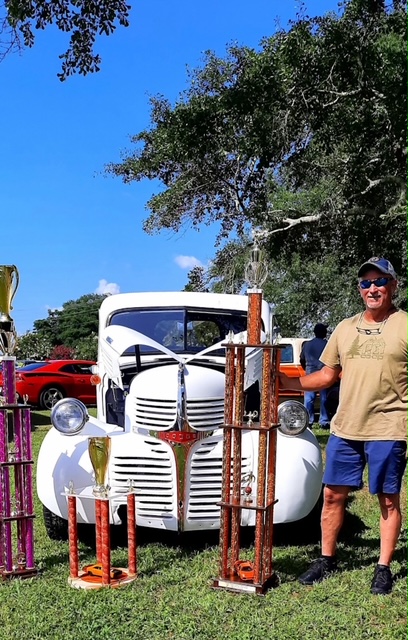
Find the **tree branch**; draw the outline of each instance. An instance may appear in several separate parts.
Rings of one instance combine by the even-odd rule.
[[[396,184],[400,187],[402,193],[406,193],[407,187],[405,182],[400,176],[387,175],[375,180],[370,180],[372,179],[367,178],[369,185],[365,190],[361,192],[361,195],[365,195],[372,189],[380,184],[387,182],[392,182]]]
[[[330,217],[337,217],[340,215],[349,216],[360,215],[379,216],[380,218],[384,218],[394,216],[405,215],[405,200],[402,195],[395,204],[387,213],[379,214],[378,210],[372,209],[368,209],[364,207],[352,207],[349,209],[336,211],[331,213]],[[298,218],[291,218],[287,217],[282,219],[282,222],[285,226],[270,230],[266,229],[259,229],[257,232],[257,238],[260,242],[265,241],[273,234],[288,230],[296,226],[303,224],[307,224],[321,220],[326,215],[323,211],[319,213],[301,216]],[[273,213],[284,213],[284,210],[274,210]]]
[[[284,218],[281,222],[287,226],[271,230],[261,229],[258,230],[256,235],[260,242],[267,240],[269,236],[282,231],[286,231],[291,228],[299,225],[317,221],[321,219],[324,213],[319,213],[312,215],[302,216],[298,218]],[[284,210],[274,210],[274,213],[282,213]]]
[[[322,105],[324,109],[325,108],[331,106],[335,104],[339,101],[340,98],[345,97],[352,96],[357,94],[361,92],[361,88],[358,89],[349,91],[340,92],[332,90],[317,89],[321,93],[327,93],[335,95],[336,97],[335,99],[329,102]]]

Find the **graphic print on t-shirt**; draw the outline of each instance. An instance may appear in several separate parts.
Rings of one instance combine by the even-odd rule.
[[[360,345],[360,334],[353,341],[349,349],[346,353],[346,357],[349,359],[357,358],[356,357],[368,359],[374,359],[379,360],[383,359],[385,347],[385,342],[382,337],[372,336],[366,339],[362,338],[363,342]]]

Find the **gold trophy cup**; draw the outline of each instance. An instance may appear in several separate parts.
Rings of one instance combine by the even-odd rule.
[[[0,265],[0,351],[6,354],[11,354],[14,350],[16,343],[16,333],[13,320],[10,315],[12,307],[12,302],[17,290],[19,283],[19,273],[16,265]]]
[[[111,439],[108,435],[104,437],[90,437],[88,443],[88,450],[95,476],[95,484],[93,488],[93,495],[100,498],[108,498],[109,488],[106,484],[106,477],[110,455],[111,443]]]

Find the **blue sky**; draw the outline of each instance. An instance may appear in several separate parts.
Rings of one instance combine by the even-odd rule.
[[[214,254],[215,227],[149,236],[142,231],[146,202],[158,187],[148,182],[125,185],[118,179],[104,176],[104,166],[111,161],[119,161],[121,151],[132,148],[128,137],[149,126],[149,96],[160,93],[174,101],[187,84],[187,67],[195,68],[201,65],[204,51],[210,49],[222,55],[231,42],[257,47],[262,37],[273,34],[277,19],[283,27],[294,17],[301,3],[290,0],[194,0],[140,0],[132,3],[131,26],[99,39],[96,49],[103,57],[101,72],[94,75],[73,77],[62,83],[56,78],[61,66],[58,57],[66,48],[66,37],[53,29],[37,33],[35,46],[21,55],[8,56],[0,65],[1,102],[0,205],[1,235],[0,264],[16,264],[20,273],[20,286],[14,300],[13,316],[19,334],[31,329],[35,320],[47,317],[47,310],[89,293],[182,289],[187,281],[187,273],[196,261],[206,265]],[[337,0],[306,0],[308,15],[319,15],[337,7]]]

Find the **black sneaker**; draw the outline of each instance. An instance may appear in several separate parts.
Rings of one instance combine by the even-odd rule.
[[[371,585],[371,593],[377,595],[384,595],[389,594],[392,590],[393,581],[391,571],[389,566],[379,564],[376,568],[374,574]]]
[[[298,579],[299,582],[304,585],[310,586],[320,582],[338,570],[337,563],[335,558],[320,557],[311,564],[307,571],[304,572]]]

